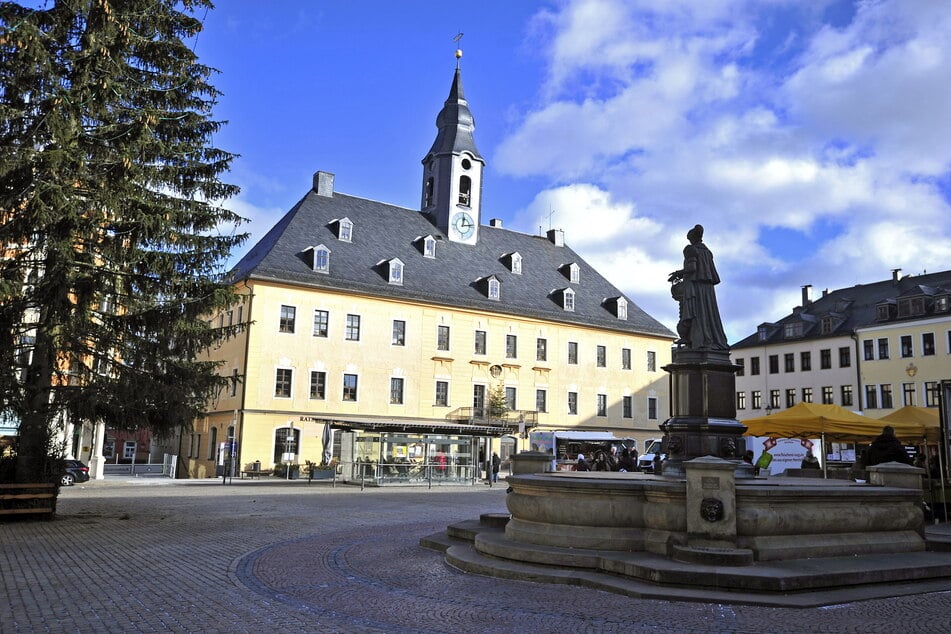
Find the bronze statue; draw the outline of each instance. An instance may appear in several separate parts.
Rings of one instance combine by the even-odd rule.
[[[703,227],[698,224],[686,234],[690,244],[684,248],[684,268],[670,274],[668,281],[672,282],[671,294],[680,304],[680,317],[677,328],[680,338],[676,343],[682,347],[697,350],[725,350],[729,348],[722,325],[716,299],[714,286],[720,282],[713,260],[712,252],[702,243]]]

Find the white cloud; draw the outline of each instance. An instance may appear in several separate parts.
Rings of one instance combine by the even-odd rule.
[[[665,274],[677,267],[687,228],[698,222],[704,224],[724,282],[718,290],[727,332],[733,341],[752,333],[758,323],[780,318],[799,302],[799,285],[836,288],[888,278],[891,267],[914,271],[944,269],[951,260],[951,173],[951,48],[951,14],[942,3],[923,0],[884,0],[859,4],[836,25],[822,22],[826,6],[818,3],[721,1],[717,2],[579,0],[536,15],[535,29],[549,39],[549,74],[536,109],[526,112],[497,150],[492,165],[509,174],[547,180],[547,187],[518,218],[531,231],[546,224],[550,208],[573,246],[648,311],[670,325]],[[795,249],[773,237],[777,228],[803,236]],[[815,228],[833,226],[837,233],[826,235]]]

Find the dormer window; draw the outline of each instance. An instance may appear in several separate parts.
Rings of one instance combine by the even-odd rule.
[[[402,285],[403,281],[404,263],[397,258],[389,260],[386,264],[388,265],[388,283],[395,285]]]
[[[339,240],[346,242],[352,242],[353,222],[346,218],[340,221],[339,232]]]
[[[487,298],[496,301],[500,300],[501,290],[501,282],[496,275],[492,275],[480,278],[476,280],[475,285]]]
[[[488,298],[494,300],[500,300],[500,283],[498,279],[493,276],[488,279]]]
[[[471,194],[471,177],[464,175],[462,175],[459,180],[459,199],[458,197],[459,204],[467,207],[470,206]]]
[[[876,321],[886,321],[894,317],[897,310],[897,306],[894,300],[888,300],[876,305]]]
[[[803,326],[802,322],[795,322],[791,323],[784,324],[784,338],[789,339],[798,338],[802,337],[803,333]]]
[[[758,327],[758,339],[761,341],[765,341],[768,337],[768,329],[766,325],[762,325]]]
[[[566,288],[562,289],[558,289],[552,292],[551,296],[558,304],[559,302],[564,311],[569,312],[574,312],[575,308],[575,291],[570,288]]]
[[[516,252],[511,254],[510,258],[510,262],[511,272],[517,275],[521,275],[522,271],[522,256]]]
[[[627,300],[623,297],[619,296],[605,299],[602,303],[603,306],[616,317],[621,320],[627,320],[628,304]]]
[[[834,322],[832,316],[826,316],[821,319],[820,326],[820,330],[821,334],[831,334],[833,330]]]
[[[580,266],[576,263],[572,262],[564,265],[560,269],[563,274],[568,278],[571,283],[580,283]]]
[[[949,296],[938,296],[935,301],[935,312],[948,312],[949,308]]]
[[[321,273],[329,273],[330,265],[330,256],[331,252],[324,244],[306,248],[305,253],[309,252],[310,260],[310,264],[313,271]]]
[[[436,252],[436,241],[434,237],[430,235],[431,236],[426,236],[423,240],[423,253],[424,257],[431,258],[435,258]]]

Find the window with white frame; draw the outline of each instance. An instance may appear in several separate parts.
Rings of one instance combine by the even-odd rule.
[[[360,341],[361,316],[353,314],[348,314],[346,318],[346,322],[345,339],[352,341]]]
[[[325,246],[322,245],[314,248],[313,257],[313,270],[316,272],[325,273],[329,273],[331,251]]]
[[[607,417],[607,395],[603,394],[597,394],[597,416],[602,417]]]
[[[570,390],[567,394],[567,413],[570,415],[577,415],[578,413],[577,403],[578,403],[578,393]]]
[[[622,396],[622,418],[633,418],[633,396]]]
[[[423,253],[424,257],[429,258],[435,258],[436,254],[436,240],[431,236],[426,236],[423,241]]]
[[[536,360],[543,362],[547,361],[547,339],[543,338],[536,338]]]
[[[296,315],[296,307],[286,305],[282,305],[280,309],[279,332],[284,333],[295,333]]]
[[[931,356],[935,355],[935,338],[934,333],[922,333],[922,356]]]
[[[274,396],[278,398],[291,398],[293,370],[285,368],[279,368],[276,370],[275,381],[275,387]]]
[[[564,311],[569,312],[573,312],[575,309],[575,294],[573,290],[569,289],[565,289],[563,292],[563,307]]]
[[[486,355],[486,331],[482,330],[476,330],[474,333],[474,354],[481,355]]]
[[[449,385],[448,381],[436,381],[435,386],[435,405],[441,407],[446,407],[449,403],[449,399],[448,395]]]
[[[343,381],[342,400],[353,402],[357,401],[358,393],[358,376],[355,374],[345,374],[343,376]]]
[[[655,397],[648,397],[648,419],[653,420],[658,420],[658,399]]]
[[[536,411],[542,413],[547,412],[547,390],[543,389],[536,389],[536,398],[535,407]]]
[[[511,254],[511,271],[513,274],[520,275],[522,272],[522,256],[517,252]]]
[[[399,377],[391,377],[390,386],[390,404],[403,404],[404,379]]]
[[[309,395],[311,399],[320,400],[324,400],[326,397],[326,373],[322,371],[311,371],[310,378],[310,391]]]
[[[395,346],[405,346],[405,338],[406,322],[403,320],[393,320],[392,325],[391,344]]]
[[[338,237],[340,241],[351,242],[353,234],[353,223],[349,218],[345,218],[339,221],[339,235]]]
[[[624,370],[631,370],[631,348],[621,348],[621,368]]]
[[[398,285],[403,285],[403,278],[404,266],[403,262],[398,259],[391,259],[388,264],[389,273],[388,282],[389,284]]]
[[[510,411],[515,411],[517,408],[517,388],[510,386],[506,386],[504,391],[505,395],[505,400],[506,408]]]
[[[328,336],[329,324],[329,312],[325,310],[320,310],[318,309],[314,311],[313,326],[313,337],[322,337],[326,338]]]
[[[517,358],[517,336],[509,334],[510,335],[506,335],[506,350],[505,354],[506,358],[513,359]]]
[[[437,327],[437,350],[444,351],[448,351],[450,348],[450,330],[449,326],[441,325]]]
[[[500,300],[500,283],[498,279],[493,276],[489,278],[487,282],[488,288],[488,298],[494,300]]]

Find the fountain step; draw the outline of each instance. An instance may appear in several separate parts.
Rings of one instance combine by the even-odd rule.
[[[514,545],[498,535],[480,535],[477,543],[456,542],[445,551],[446,563],[467,572],[500,578],[583,586],[641,598],[789,607],[812,607],[878,598],[947,590],[951,573],[951,554],[928,552],[849,558],[825,558],[759,563],[741,568],[680,563],[664,557],[647,553],[625,553],[524,545],[518,559],[512,558]],[[527,555],[528,551],[534,552],[534,561]]]

